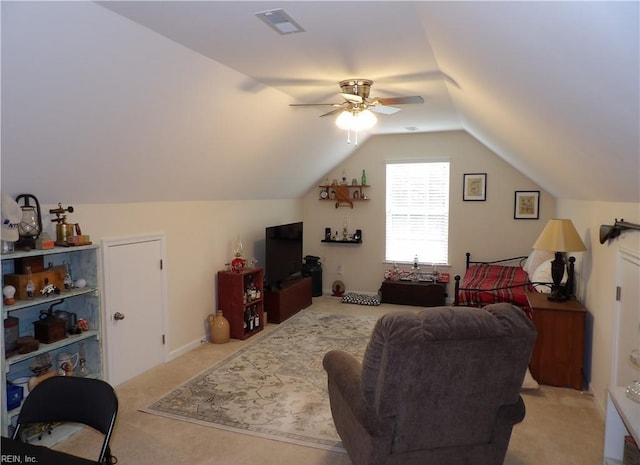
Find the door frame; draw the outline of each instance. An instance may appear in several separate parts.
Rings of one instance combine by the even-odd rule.
[[[162,363],[168,362],[169,356],[168,313],[167,286],[166,237],[164,233],[151,234],[102,239],[101,243],[102,259],[102,290],[103,288],[102,308],[104,335],[103,352],[106,360],[105,369],[105,379],[110,383],[113,371],[112,365],[114,358],[110,331],[111,329],[110,320],[112,312],[109,312],[109,294],[110,284],[109,279],[110,273],[109,248],[116,246],[129,245],[138,243],[159,241],[162,264],[161,283],[162,288],[161,293],[162,330],[165,337],[165,342],[162,349]]]

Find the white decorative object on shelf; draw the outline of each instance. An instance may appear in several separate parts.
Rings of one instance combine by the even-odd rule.
[[[625,393],[628,398],[637,403],[640,403],[640,381],[634,381],[626,388]]]
[[[628,398],[635,402],[640,403],[640,380],[636,380],[629,384],[625,390],[625,393]],[[640,368],[640,349],[633,349],[629,357],[632,363]]]

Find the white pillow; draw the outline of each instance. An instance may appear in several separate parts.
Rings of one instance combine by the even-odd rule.
[[[532,250],[528,257],[523,266],[524,271],[529,275],[531,281],[535,281],[531,277],[533,273],[537,270],[541,263],[547,260],[553,259],[555,255],[553,252],[542,250]]]
[[[530,277],[530,282],[536,282],[553,283],[552,275],[551,270],[551,266],[552,258],[541,263],[538,267]],[[546,293],[550,293],[552,289],[548,286],[540,285],[534,285],[534,286],[538,292]],[[568,276],[569,275],[565,272],[563,276],[562,283],[566,283]]]

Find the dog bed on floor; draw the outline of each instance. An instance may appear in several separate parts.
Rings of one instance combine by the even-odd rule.
[[[380,305],[380,296],[376,295],[359,294],[357,293],[349,292],[343,296],[341,302],[346,303],[371,306],[376,306]]]

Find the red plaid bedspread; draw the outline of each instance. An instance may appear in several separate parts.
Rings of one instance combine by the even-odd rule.
[[[459,305],[480,307],[491,303],[508,302],[520,307],[531,317],[531,310],[524,292],[535,292],[534,288],[529,281],[527,273],[521,267],[496,265],[479,264],[470,266],[466,272],[461,284],[459,294]]]

